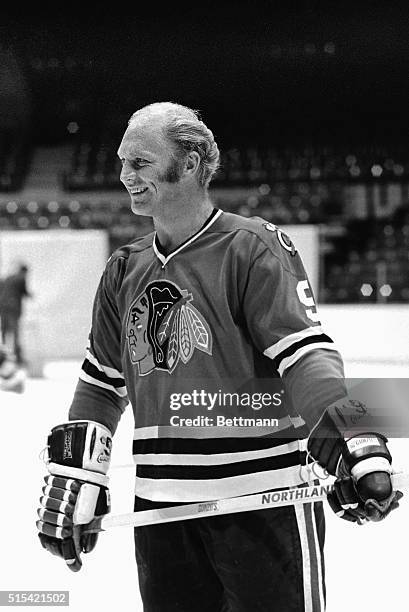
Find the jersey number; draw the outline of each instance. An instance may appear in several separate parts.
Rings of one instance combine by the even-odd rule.
[[[312,293],[308,280],[303,280],[298,282],[296,289],[298,297],[300,301],[306,308],[306,314],[309,319],[314,322],[320,322],[314,299]]]

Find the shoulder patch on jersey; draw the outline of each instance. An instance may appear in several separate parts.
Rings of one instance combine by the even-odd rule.
[[[180,360],[184,363],[188,362],[196,349],[212,355],[212,335],[208,324],[202,315],[192,304],[193,298],[187,290],[179,288],[175,283],[167,280],[157,280],[147,284],[143,292],[138,295],[129,308],[126,326],[127,341],[130,358],[133,364],[137,364],[140,376],[147,375],[156,369],[172,373]]]
[[[261,239],[266,246],[270,246],[272,242],[270,237],[274,233],[281,247],[293,257],[297,254],[297,251],[289,236],[281,229],[277,226],[261,217],[256,215],[249,217],[245,217],[233,213],[223,212],[222,223],[231,230],[243,230],[256,235]]]
[[[275,234],[281,246],[293,256],[295,256],[297,252],[296,248],[287,234],[286,234],[279,228],[275,225],[269,222],[264,222],[263,227],[268,231]]]

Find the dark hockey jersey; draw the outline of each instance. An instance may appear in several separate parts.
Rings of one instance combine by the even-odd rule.
[[[306,353],[319,349],[335,350],[334,343],[322,330],[310,285],[300,257],[289,237],[274,225],[258,217],[246,218],[216,209],[200,230],[166,257],[155,234],[150,234],[116,251],[108,261],[95,297],[90,342],[80,377],[85,382],[110,392],[117,398],[127,398],[132,405],[135,421],[133,452],[136,467],[136,495],[156,501],[198,501],[251,493],[284,486],[298,485],[306,479],[301,465],[306,464],[305,439],[307,432],[303,421],[286,398],[280,377]]]

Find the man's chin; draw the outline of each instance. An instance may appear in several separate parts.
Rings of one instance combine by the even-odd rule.
[[[132,200],[131,203],[131,210],[134,214],[139,215],[148,216],[152,216],[152,213],[150,209],[150,206],[146,203],[141,202]]]

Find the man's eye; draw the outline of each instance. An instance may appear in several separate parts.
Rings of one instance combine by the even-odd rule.
[[[129,160],[129,163],[133,166],[139,166],[146,165],[147,163],[147,161],[143,159],[139,158],[136,158],[132,160]],[[122,166],[124,166],[127,160],[124,158],[120,158],[120,162]]]

